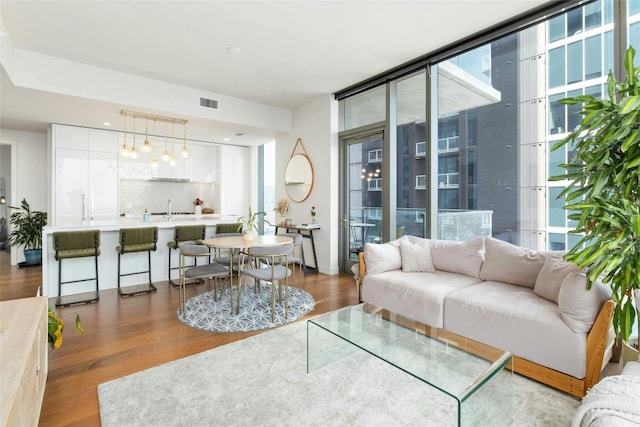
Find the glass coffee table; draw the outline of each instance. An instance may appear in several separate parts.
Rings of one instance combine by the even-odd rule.
[[[457,425],[509,425],[512,417],[510,399],[511,371],[503,370],[511,361],[511,354],[506,352],[443,330],[429,327],[371,306],[360,304],[335,311],[307,320],[307,373],[311,372],[358,351],[363,351],[399,369],[452,398],[457,402]]]

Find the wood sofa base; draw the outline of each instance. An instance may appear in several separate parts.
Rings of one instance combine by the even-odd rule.
[[[609,300],[604,303],[587,337],[587,363],[585,379],[579,379],[519,357],[512,355],[512,362],[506,368],[519,374],[580,398],[584,397],[587,391],[599,381],[613,313],[613,301]],[[395,322],[412,329],[422,332],[426,335],[439,340],[446,341],[459,347],[463,347],[465,351],[486,359],[493,359],[497,357],[496,350],[488,347],[483,343],[456,334],[443,329],[438,329],[428,326],[373,305],[365,303],[365,309],[370,312],[378,313],[384,318],[389,319],[393,316]]]

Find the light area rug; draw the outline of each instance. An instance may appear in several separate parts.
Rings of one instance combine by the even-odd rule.
[[[273,322],[271,316],[271,285],[262,282],[256,291],[253,284],[246,284],[241,286],[240,305],[239,311],[235,313],[237,301],[237,287],[232,291],[234,312],[231,311],[231,301],[228,287],[218,292],[216,301],[214,291],[202,293],[188,299],[185,305],[184,315],[179,308],[176,313],[178,319],[184,324],[196,329],[213,332],[242,332],[260,330],[283,325],[305,316],[315,307],[315,301],[312,295],[305,291],[294,286],[282,287],[282,304],[276,299]],[[285,314],[284,301],[285,288],[288,288],[288,310]]]
[[[308,374],[306,370],[307,322],[297,322],[255,336],[98,385],[101,426],[307,426],[457,426],[455,401],[398,369],[360,350]],[[579,405],[578,399],[518,375],[504,372],[502,379],[508,378],[509,386],[500,383],[495,397],[505,409],[511,408],[508,420],[470,422],[466,425],[568,426]]]

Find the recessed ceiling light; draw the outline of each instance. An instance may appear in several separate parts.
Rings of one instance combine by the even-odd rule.
[[[109,122],[103,122],[103,125],[107,126],[111,126],[111,123]]]
[[[224,141],[230,141],[230,138],[226,137],[225,136]]]
[[[241,53],[241,50],[237,47],[228,47],[227,50],[228,53],[232,55],[236,55]]]

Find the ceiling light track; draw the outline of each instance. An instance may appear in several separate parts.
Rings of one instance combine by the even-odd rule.
[[[121,114],[124,120],[124,143],[121,150],[121,156],[126,157],[130,156],[135,159],[138,154],[136,144],[136,119],[145,119],[145,140],[141,150],[146,153],[152,152],[152,166],[157,168],[157,159],[155,155],[155,144],[150,144],[148,136],[148,120],[153,121],[155,134],[155,126],[156,122],[160,122],[165,123],[164,148],[162,159],[165,161],[170,162],[172,166],[176,164],[174,152],[174,145],[173,141],[171,147],[171,155],[168,151],[167,136],[168,123],[172,125],[172,139],[175,138],[174,130],[176,124],[183,126],[183,140],[182,157],[189,157],[189,152],[186,140],[186,128],[187,120],[171,117],[125,110],[121,110]],[[127,142],[127,118],[133,118],[134,127],[132,132],[134,140],[132,149],[130,152]]]

